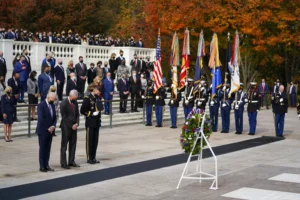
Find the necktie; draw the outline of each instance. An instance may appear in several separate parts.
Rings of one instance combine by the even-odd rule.
[[[53,112],[52,108],[50,104],[48,104],[49,109],[52,119],[53,117]]]
[[[126,86],[126,82],[124,78],[123,81]]]
[[[52,78],[48,75],[47,75],[49,79],[50,82],[52,82]]]
[[[70,106],[73,112],[74,112],[74,105],[71,101],[70,103]]]
[[[76,83],[73,79],[73,82],[76,86]]]
[[[83,64],[81,62],[80,66],[81,65],[82,70],[84,70]]]

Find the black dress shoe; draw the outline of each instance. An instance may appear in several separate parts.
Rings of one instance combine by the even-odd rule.
[[[47,172],[47,169],[45,168],[40,168],[40,172]]]
[[[226,132],[222,130],[221,133],[225,133]]]
[[[91,164],[95,164],[96,163],[92,160],[88,160],[87,163]]]
[[[69,169],[71,168],[67,165],[65,164],[60,166],[62,167],[60,168]]]
[[[52,171],[53,173],[54,169],[53,169],[48,166],[46,168],[47,171]]]
[[[254,133],[250,133],[247,135],[256,135]]]
[[[173,129],[175,127],[173,126],[169,127]]]
[[[134,110],[134,112],[141,112],[138,110]]]
[[[92,161],[95,163],[99,163],[101,162],[95,159]]]
[[[75,162],[71,163],[70,162],[69,166],[76,167],[81,167],[75,163]]]
[[[223,133],[229,133],[229,131],[223,131]]]
[[[14,122],[22,122],[18,119],[15,119]]]
[[[235,134],[238,134],[238,132],[235,132]]]

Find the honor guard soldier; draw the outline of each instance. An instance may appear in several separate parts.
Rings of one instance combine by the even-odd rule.
[[[236,130],[235,134],[242,134],[243,130],[243,116],[245,100],[245,93],[243,91],[243,83],[240,83],[240,89],[236,92],[235,96],[235,100],[233,106],[235,118],[235,122]]]
[[[171,88],[167,89],[169,90],[167,91],[171,93],[170,100],[168,104],[170,108],[171,121],[171,125],[172,124],[170,128],[177,128],[177,112],[179,105],[179,101],[180,103],[182,96],[181,98],[181,93],[179,89],[173,84],[172,83]]]
[[[247,109],[248,113],[249,123],[250,130],[248,135],[255,135],[257,122],[257,114],[260,108],[259,95],[259,93],[256,86],[257,84],[256,82],[252,82],[250,83],[250,87],[248,90],[246,98],[245,97],[245,102],[248,103]]]
[[[188,77],[186,84],[185,82],[185,86],[186,87],[182,88],[181,92],[184,88],[185,90],[185,94],[183,102],[184,111],[185,119],[186,119],[188,115],[192,110],[194,106],[194,102],[193,89],[194,91],[193,83],[193,79],[189,78]]]
[[[222,129],[221,133],[229,133],[230,125],[230,113],[232,100],[231,99],[229,96],[230,90],[230,84],[228,83],[224,84],[224,85],[222,90],[220,90],[221,104],[221,109],[222,125]]]
[[[207,91],[206,84],[205,80],[201,80],[200,82],[194,90],[194,93],[193,93],[196,100],[196,108],[199,108],[201,111],[202,114],[204,112],[206,107],[206,103],[208,102],[208,96]]]
[[[157,124],[156,127],[162,127],[163,114],[165,102],[165,98],[167,97],[166,90],[162,85],[157,91],[155,94],[155,98],[154,102],[155,108],[156,120]]]
[[[152,122],[153,108],[155,95],[154,94],[153,85],[153,81],[149,79],[147,83],[147,86],[145,92],[145,96],[142,98],[145,98],[146,115],[146,126],[152,126]]]
[[[57,34],[56,35],[56,42],[59,43],[63,43],[61,41],[61,37],[59,33]]]
[[[219,114],[220,98],[220,89],[216,89],[216,93],[213,97],[212,90],[212,85],[211,85],[207,92],[208,96],[210,96],[208,103],[209,103],[210,118],[211,120],[212,130],[213,132],[217,132],[218,128],[218,118]]]
[[[62,31],[61,34],[61,43],[65,44],[66,42],[66,40],[65,31]]]
[[[86,147],[87,159],[87,163],[91,164],[100,163],[100,162],[96,160],[96,155],[98,143],[99,134],[99,130],[101,126],[101,111],[103,110],[103,106],[100,98],[99,97],[101,93],[97,87],[94,87],[93,90],[89,96],[84,97],[84,98],[80,111],[86,118],[85,127],[86,125]]]
[[[286,93],[284,91],[284,86],[280,84],[278,92],[274,93],[272,97],[272,103],[273,111],[275,115],[275,122],[276,136],[279,137],[283,137],[284,125],[285,114],[287,113],[288,109],[288,102]]]

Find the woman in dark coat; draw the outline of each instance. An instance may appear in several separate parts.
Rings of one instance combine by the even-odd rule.
[[[117,60],[116,59],[116,54],[114,53],[113,52],[110,58],[109,63],[111,73],[111,77],[114,81],[116,77],[115,77],[117,72],[118,64]]]
[[[7,86],[4,92],[4,95],[2,95],[1,100],[2,113],[3,117],[4,129],[4,134],[5,138],[4,138],[6,142],[12,142],[11,138],[12,124],[13,124],[14,112],[16,108],[14,106],[14,100],[12,96],[11,97],[12,89],[12,88],[8,86]]]

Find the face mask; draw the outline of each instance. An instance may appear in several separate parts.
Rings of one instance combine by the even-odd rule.
[[[80,63],[83,63],[83,60],[80,60]]]
[[[71,100],[72,103],[75,103],[77,101],[75,100]]]
[[[20,60],[20,57],[17,57],[17,60]]]
[[[141,75],[142,79],[144,76],[145,75]]]
[[[103,65],[106,67],[107,67],[107,65]]]
[[[76,81],[77,81],[77,78],[75,77],[71,80]]]
[[[136,76],[136,74],[133,74],[133,76]]]
[[[148,83],[148,86],[151,87],[153,85],[150,83]]]
[[[50,70],[46,70],[45,73],[49,74],[50,72]]]
[[[55,93],[56,91],[57,90],[53,90],[51,91]]]
[[[123,54],[120,54],[120,56],[123,56]]]
[[[101,68],[104,68],[104,66],[101,66]]]
[[[125,76],[122,76],[122,79],[125,79]]]
[[[47,102],[50,104],[51,104],[55,103],[52,101]]]
[[[62,61],[61,63],[58,64],[61,65],[62,65]]]
[[[7,92],[7,95],[10,96],[11,92]]]
[[[112,77],[108,76],[106,77],[109,79]]]

